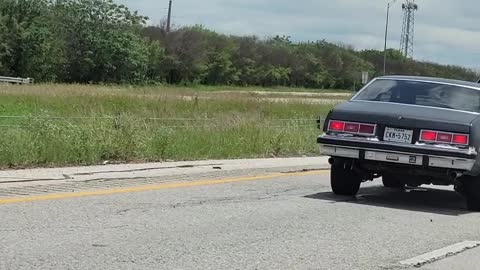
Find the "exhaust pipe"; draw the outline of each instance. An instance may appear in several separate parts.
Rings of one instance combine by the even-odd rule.
[[[332,164],[333,166],[334,160],[333,158],[329,158],[328,161],[328,162],[331,166]]]
[[[454,181],[461,177],[462,175],[463,177],[463,174],[457,171],[453,171],[449,173],[449,176],[452,181]]]

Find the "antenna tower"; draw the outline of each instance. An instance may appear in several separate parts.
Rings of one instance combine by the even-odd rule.
[[[405,2],[402,6],[403,12],[404,14],[402,30],[401,43],[400,49],[403,55],[408,58],[413,58],[414,41],[415,25],[415,13],[418,9],[418,5],[415,4],[415,0],[405,0]]]

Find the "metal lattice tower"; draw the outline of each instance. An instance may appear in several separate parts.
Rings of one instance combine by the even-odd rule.
[[[415,13],[418,9],[418,5],[415,4],[415,0],[406,0],[402,7],[404,14],[402,30],[401,43],[401,51],[404,56],[408,58],[413,58],[414,41],[415,25]]]

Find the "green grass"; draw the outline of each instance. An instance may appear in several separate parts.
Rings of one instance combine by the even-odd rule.
[[[0,167],[16,167],[80,165],[97,164],[107,160],[113,162],[126,162],[267,157],[314,155],[318,152],[315,140],[319,132],[314,119],[325,115],[333,106],[344,98],[336,96],[324,104],[304,103],[312,97],[290,96],[284,93],[279,100],[261,97],[244,89],[242,93],[184,89],[176,87],[143,87],[55,85],[16,86],[0,85]],[[25,118],[1,118],[1,116],[22,116]],[[60,120],[54,117],[67,117]]]

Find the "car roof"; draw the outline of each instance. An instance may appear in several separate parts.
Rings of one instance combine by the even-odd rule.
[[[403,80],[419,81],[435,83],[442,84],[448,84],[453,85],[462,86],[470,88],[475,88],[479,90],[480,90],[480,85],[479,83],[460,80],[447,79],[443,78],[428,77],[416,76],[404,76],[396,75],[394,76],[384,76],[376,78],[378,79]]]

